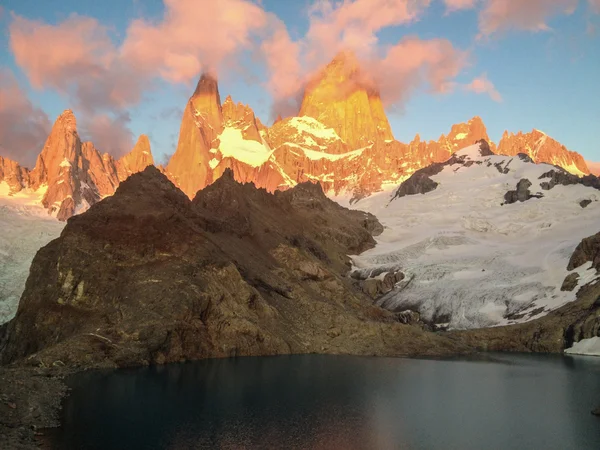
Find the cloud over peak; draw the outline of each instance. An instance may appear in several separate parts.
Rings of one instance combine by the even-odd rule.
[[[0,69],[0,146],[2,150],[2,155],[12,159],[28,167],[32,167],[38,154],[41,150],[51,128],[51,122],[43,111],[33,106],[26,94],[21,88],[12,72]]]
[[[308,28],[303,37],[292,39],[285,23],[272,13],[265,10],[259,0],[164,0],[163,13],[156,19],[137,18],[130,21],[119,44],[108,26],[91,17],[72,15],[56,25],[29,19],[12,13],[9,26],[10,46],[16,62],[35,89],[53,89],[66,96],[88,119],[87,130],[100,130],[120,137],[113,142],[126,142],[123,117],[125,112],[142,101],[145,93],[159,81],[175,84],[193,84],[202,71],[221,72],[239,69],[245,60],[260,61],[268,74],[267,88],[273,99],[275,112],[293,113],[304,84],[340,51],[349,50],[356,54],[367,76],[376,82],[386,104],[401,106],[417,90],[426,88],[435,93],[447,93],[459,84],[456,80],[470,61],[469,52],[457,47],[449,40],[437,37],[424,39],[414,35],[406,35],[398,41],[383,45],[380,41],[381,32],[391,27],[409,26],[423,18],[435,0],[315,0],[308,9]],[[489,37],[514,29],[537,31],[547,29],[549,20],[556,16],[572,13],[580,2],[587,1],[592,11],[600,12],[600,0],[443,0],[447,12],[477,8],[480,36]],[[501,98],[485,75],[472,81],[468,90],[487,93],[494,99]]]

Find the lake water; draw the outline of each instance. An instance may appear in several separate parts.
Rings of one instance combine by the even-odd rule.
[[[600,418],[589,414],[593,408],[600,406],[600,358],[529,355],[491,354],[476,360],[422,360],[312,355],[224,359],[128,370],[79,374],[70,380],[72,394],[66,399],[61,428],[45,431],[44,439],[51,449],[185,449],[208,448],[237,449],[525,449],[600,450]]]

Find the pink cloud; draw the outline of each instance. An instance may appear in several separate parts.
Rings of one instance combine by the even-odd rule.
[[[134,21],[128,26],[126,38],[121,49],[122,56],[143,71],[158,71],[163,78],[172,82],[188,82],[196,79],[202,70],[217,71],[220,65],[243,49],[249,49],[253,44],[253,37],[267,26],[267,13],[257,4],[244,0],[165,0],[165,13],[163,18],[155,23],[140,19]]]
[[[579,0],[488,0],[479,16],[479,25],[480,31],[483,36],[487,36],[512,29],[516,29],[534,31],[541,31],[549,29],[547,22],[553,16],[564,14],[572,14],[575,10]],[[589,0],[593,2],[598,0]]]
[[[111,39],[109,29],[93,18],[74,15],[55,25],[27,19],[13,13],[9,29],[11,49],[17,63],[25,73],[33,87],[40,89],[51,88],[68,97],[87,118],[87,130],[97,146],[119,155],[122,147],[129,144],[131,133],[127,127],[130,121],[123,121],[124,111],[140,102],[144,91],[150,87],[154,79],[161,78],[174,83],[195,81],[203,70],[216,70],[224,62],[232,59],[239,51],[255,45],[254,37],[266,27],[269,16],[258,4],[245,0],[165,0],[165,16],[156,23],[139,19],[131,22],[122,45],[117,47]]]
[[[600,0],[588,0],[590,7],[594,13],[600,13]]]
[[[284,23],[263,9],[260,3],[247,0],[164,0],[165,8],[163,16],[156,20],[136,19],[129,24],[121,46],[112,42],[110,30],[93,18],[73,16],[58,24],[52,25],[30,20],[14,15],[10,28],[10,44],[18,64],[36,88],[53,88],[73,99],[77,107],[93,117],[87,130],[101,138],[101,129],[114,135],[114,142],[124,142],[129,132],[122,129],[129,121],[117,121],[126,109],[140,102],[145,89],[158,77],[172,83],[188,83],[196,80],[201,72],[235,68],[241,52],[260,50],[270,76],[268,86],[277,109],[292,112],[305,83],[323,64],[329,62],[340,50],[349,50],[357,54],[366,71],[366,76],[377,83],[387,104],[402,103],[419,87],[427,86],[434,92],[442,93],[451,90],[455,84],[454,79],[467,63],[468,55],[444,39],[422,40],[416,37],[409,37],[388,48],[379,46],[378,33],[385,28],[416,22],[433,0],[318,0],[309,10],[309,30],[301,40],[292,40]],[[468,0],[446,0],[448,7],[466,7]],[[104,150],[120,148],[121,144],[108,142]]]
[[[492,82],[488,79],[485,73],[480,76],[476,78],[469,84],[464,87],[468,90],[474,92],[478,94],[488,94],[493,101],[499,102],[503,101],[501,94],[497,90]]]
[[[468,53],[455,48],[450,41],[443,39],[422,40],[415,36],[404,37],[399,43],[389,49],[384,59],[372,65],[371,75],[376,81],[381,91],[382,97],[386,104],[395,104],[405,102],[413,92],[424,84],[429,86],[431,91],[437,93],[446,93],[452,90],[455,83],[453,81],[468,63]]]
[[[284,23],[277,19],[271,18],[274,22],[272,35],[263,41],[261,45],[261,50],[266,63],[269,74],[267,86],[273,97],[275,103],[272,108],[274,116],[280,113],[283,117],[297,113],[298,105],[297,98],[300,94],[304,84],[304,78],[306,72],[301,63],[301,43],[292,40]]]
[[[130,118],[128,113],[121,113],[115,116],[104,114],[99,114],[82,120],[81,133],[83,140],[90,140],[101,153],[107,152],[117,158],[129,152],[133,147],[133,135],[128,126],[130,122]]]
[[[479,0],[443,0],[446,6],[447,12],[451,12],[461,10],[467,9],[471,9],[475,7],[478,1]]]
[[[377,33],[383,29],[416,21],[430,4],[431,0],[347,0],[342,2],[320,1],[314,4],[310,11],[310,25],[306,36],[298,41],[292,41],[283,27],[261,46],[271,75],[270,89],[275,99],[275,112],[284,115],[297,111],[298,91],[327,63],[340,51],[349,51],[357,56],[364,73],[359,83],[381,91],[384,102],[388,105],[403,103],[420,86],[427,85],[435,93],[449,92],[455,84],[453,80],[467,64],[468,54],[455,48],[450,41],[443,39],[422,40],[417,37],[406,37],[396,44],[385,49],[380,48]]]
[[[41,150],[51,128],[51,123],[48,117],[42,110],[35,108],[20,87],[14,75],[9,70],[0,70],[0,146],[1,150],[0,155],[14,160],[28,167],[32,167],[38,154]]]
[[[136,76],[140,74],[126,61],[120,58],[117,50],[109,38],[108,29],[92,18],[73,15],[57,25],[51,25],[14,15],[9,28],[10,36],[10,46],[17,63],[24,71],[33,87],[38,89],[51,88],[68,95],[76,102],[76,106],[88,110],[124,108],[139,101],[145,84]]]
[[[350,50],[361,56],[365,56],[371,53],[378,41],[376,33],[385,28],[415,22],[430,4],[432,0],[348,0],[334,3],[327,0],[317,2],[310,10],[310,26],[305,38],[309,49],[309,59],[317,63],[325,63],[342,50]]]

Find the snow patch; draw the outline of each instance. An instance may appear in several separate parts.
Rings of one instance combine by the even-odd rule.
[[[214,170],[216,168],[220,161],[215,158],[214,158],[210,160],[209,163],[210,168]]]
[[[289,124],[300,132],[308,133],[318,138],[329,140],[341,140],[338,134],[331,128],[329,128],[314,118],[307,116],[303,116],[299,117],[294,117],[289,120]]]
[[[468,159],[475,160],[479,158],[481,158],[481,151],[480,144],[476,144],[469,146],[457,151],[456,155],[460,157],[465,157]]]
[[[221,153],[223,157],[232,157],[239,161],[254,167],[260,166],[270,159],[272,152],[264,144],[251,140],[246,140],[243,138],[242,131],[236,128],[226,127],[219,136],[220,144],[218,149]]]
[[[71,167],[71,164],[66,157],[61,161],[62,162],[58,165],[61,167]]]
[[[578,342],[574,343],[572,347],[564,350],[564,353],[574,355],[585,355],[600,356],[600,337],[591,337],[593,338],[583,339]]]
[[[309,159],[314,160],[326,159],[331,161],[335,161],[346,158],[351,159],[355,158],[359,156],[364,152],[364,148],[341,154],[333,154],[311,150],[300,147],[304,153]]]

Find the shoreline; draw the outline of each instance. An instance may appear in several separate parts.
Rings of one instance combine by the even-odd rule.
[[[44,448],[44,430],[59,427],[65,399],[70,395],[67,378],[87,371],[102,370],[120,370],[128,367],[104,367],[97,365],[86,367],[55,367],[43,368],[18,365],[14,366],[0,366],[0,448],[15,449],[35,449]],[[251,357],[309,355],[364,357],[439,360],[469,360],[494,362],[494,353],[523,354],[543,354],[559,356],[573,356],[552,352],[526,352],[512,351],[496,352],[475,350],[471,353],[460,353],[435,356],[429,355],[399,356],[338,355],[323,353],[306,353],[271,355],[242,356],[242,358]],[[182,363],[191,363],[202,360],[189,360]],[[589,413],[596,414],[600,406]],[[180,363],[166,363],[165,366]],[[207,359],[223,359],[221,358],[203,358]],[[148,366],[158,366],[156,363]]]
[[[451,351],[446,347],[437,353],[425,351],[390,354],[374,351],[370,355],[359,350],[355,353],[303,352],[247,355],[239,355],[234,357],[256,357],[313,354],[423,359],[450,359],[470,358],[488,360],[492,353],[531,353],[561,355],[565,346],[565,333],[569,330],[578,330],[574,334],[580,337],[593,331],[596,322],[600,317],[599,301],[600,297],[600,281],[581,288],[577,300],[558,309],[539,319],[522,324],[490,328],[432,333],[445,338],[456,351]],[[64,400],[69,390],[65,378],[89,370],[129,368],[163,364],[135,364],[117,365],[106,360],[82,365],[37,367],[30,364],[40,361],[33,354],[28,359],[24,359],[7,366],[0,366],[0,448],[21,449],[34,449],[43,447],[38,434],[40,429],[58,427]],[[209,358],[189,359],[181,362],[191,362],[206,359],[220,359],[216,356]]]

